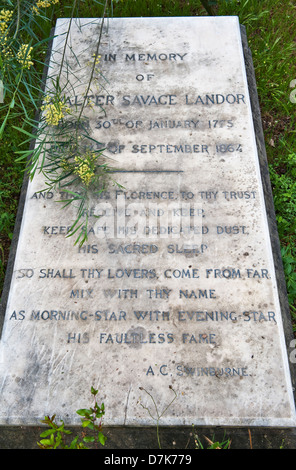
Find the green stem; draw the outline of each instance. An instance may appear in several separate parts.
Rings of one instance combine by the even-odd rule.
[[[74,0],[73,7],[71,13],[71,15],[67,32],[63,52],[60,68],[58,77],[57,82],[59,86],[62,70],[65,58],[67,45],[68,44],[68,40],[70,33],[71,26],[74,14],[77,4],[77,0]]]
[[[140,386],[140,390],[143,390],[148,394],[152,401],[154,405],[156,411],[157,417],[157,419],[153,417],[151,413],[149,408],[144,406],[145,405],[141,404],[142,408],[146,409],[148,412],[150,416],[156,423],[156,428],[158,444],[159,448],[161,449],[160,437],[159,432],[159,422],[160,420],[167,410],[170,407],[177,397],[177,395],[175,391],[171,386],[168,387],[173,391],[175,395],[173,399],[171,401],[165,408],[161,414],[160,415],[157,406],[153,397],[147,390],[141,387]]]
[[[97,45],[96,51],[93,62],[91,74],[86,93],[85,93],[83,105],[82,105],[78,119],[78,121],[80,121],[84,108],[86,104],[88,93],[90,89],[92,80],[94,75],[96,64],[97,59],[99,54],[99,50],[101,41],[102,34],[104,21],[108,3],[108,0],[106,0],[105,3],[102,19],[100,31],[99,38]],[[77,128],[78,130],[78,125]]]
[[[157,437],[159,449],[161,449],[161,446],[159,432],[159,421],[158,419],[156,425],[157,433]]]
[[[15,40],[17,36],[19,28],[20,22],[21,11],[20,6],[20,0],[17,0],[17,21],[15,33],[14,32],[13,40]]]

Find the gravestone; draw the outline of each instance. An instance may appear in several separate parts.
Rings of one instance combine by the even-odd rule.
[[[99,142],[113,169],[112,178],[123,187],[111,185],[90,203],[88,239],[81,248],[66,234],[76,215],[72,204],[62,210],[59,200],[67,196],[59,191],[44,191],[44,175],[38,174],[28,183],[9,293],[5,302],[0,361],[0,424],[5,425],[36,425],[46,414],[57,415],[73,426],[81,422],[75,410],[88,406],[90,386],[98,387],[106,408],[105,425],[150,426],[156,425],[148,411],[155,415],[153,400],[160,412],[167,407],[159,425],[256,426],[286,427],[295,426],[295,410],[281,299],[284,295],[277,281],[272,240],[276,235],[270,231],[256,141],[239,24],[237,17],[174,18],[114,18],[106,20],[102,32],[99,67],[91,88],[85,113],[94,139]],[[72,22],[63,70],[69,80],[65,92],[72,115],[80,111],[90,71],[89,63],[95,53],[101,26],[99,19],[79,19]],[[54,77],[59,71],[69,19],[58,19],[47,76]]]

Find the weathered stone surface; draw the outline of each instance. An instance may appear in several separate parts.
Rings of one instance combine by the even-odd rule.
[[[35,424],[46,414],[56,414],[72,425],[80,422],[74,410],[88,405],[90,385],[99,386],[106,408],[106,425],[155,425],[145,406],[155,416],[154,405],[147,392],[152,396],[160,413],[177,397],[161,418],[162,425],[253,426],[295,426],[294,404],[279,295],[266,210],[238,21],[231,18],[164,18],[110,19],[102,37],[100,70],[107,80],[104,89],[94,80],[87,111],[94,138],[106,146],[106,155],[113,158],[114,177],[125,189],[111,188],[92,204],[89,217],[92,222],[88,243],[80,249],[65,235],[75,216],[74,208],[60,209],[57,203],[61,196],[57,193],[37,194],[44,186],[41,174],[29,183],[1,341],[1,379],[0,420],[1,424]],[[76,79],[67,88],[68,103],[73,111],[81,105],[88,75],[90,61],[95,49],[100,26],[98,20],[80,20],[72,26],[65,64]],[[56,75],[69,20],[58,20],[49,75]]]

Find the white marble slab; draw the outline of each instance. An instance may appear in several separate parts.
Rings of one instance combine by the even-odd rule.
[[[40,174],[29,184],[1,342],[0,387],[0,424],[35,424],[47,414],[55,414],[71,424],[80,423],[76,410],[89,405],[89,390],[92,385],[98,388],[106,409],[105,425],[156,425],[141,403],[155,414],[153,404],[145,390],[151,393],[160,412],[177,396],[162,418],[160,425],[295,426],[295,410],[259,167],[238,21],[236,17],[180,17],[174,18],[114,18],[105,23],[102,36],[100,70],[106,81],[103,89],[99,73],[94,81],[87,110],[93,137],[107,146],[106,156],[113,158],[114,178],[126,189],[120,190],[112,186],[98,199],[94,200],[90,212],[91,229],[87,244],[81,249],[64,235],[76,216],[74,208],[63,210],[59,205],[60,193],[37,194],[45,185]],[[69,105],[73,111],[81,105],[100,28],[100,19],[81,19],[72,23],[64,70],[71,70],[70,83],[64,82]],[[49,74],[57,75],[69,19],[59,19],[56,28]]]

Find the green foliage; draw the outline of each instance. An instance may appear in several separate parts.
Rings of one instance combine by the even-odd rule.
[[[246,28],[250,27],[264,18],[268,14],[268,10],[266,6],[266,2],[258,0],[220,0],[216,2],[218,9],[219,15],[234,15],[239,17],[240,23],[247,27]]]
[[[195,435],[195,449],[230,449],[231,441],[230,439],[223,440],[222,442],[218,441],[214,441],[214,437],[213,436],[212,440],[204,436],[204,438],[207,442],[209,445],[205,448],[201,440],[198,435]]]
[[[51,417],[47,416],[41,422],[50,428],[40,434],[41,440],[37,444],[42,449],[90,449],[84,443],[91,443],[97,445],[99,444],[105,446],[106,438],[102,431],[102,420],[105,414],[104,402],[100,406],[97,402],[95,398],[98,392],[95,388],[91,387],[91,393],[95,400],[94,406],[87,409],[80,409],[75,412],[81,417],[83,432],[84,435],[81,441],[79,435],[75,436],[70,443],[67,443],[67,436],[72,434],[72,432],[65,429],[63,419],[60,424],[56,423],[55,414]],[[91,435],[85,433],[86,429],[92,431]]]
[[[285,168],[281,167],[281,169],[275,165],[269,165],[270,176],[274,194],[274,203],[277,216],[278,229],[280,238],[284,241],[290,237],[287,234],[295,233],[296,229],[296,180],[293,174],[296,169],[296,160],[295,158],[296,154],[290,154],[286,161],[287,165]],[[288,166],[294,161],[290,169]]]
[[[38,97],[41,86],[42,70],[44,65],[43,58],[50,37],[40,39],[41,32],[39,29],[38,19],[39,15],[34,9],[35,2],[18,0],[14,2],[6,0],[0,13],[0,79],[3,86],[3,103],[0,108],[3,117],[0,129],[0,139],[3,138],[5,129],[8,123],[21,115],[28,116],[28,108],[34,110],[38,110]]]
[[[165,16],[179,16],[202,15],[208,14],[207,13],[200,0],[183,1],[177,0],[138,0],[134,1],[118,0],[113,1],[113,7],[112,12],[115,17],[126,17],[147,16],[151,17],[156,16],[160,17]],[[212,1],[204,1],[204,3],[212,4]]]
[[[288,297],[290,304],[291,308],[293,311],[293,316],[295,317],[294,312],[295,314],[295,307],[293,310],[293,306],[296,301],[296,250],[294,246],[293,247],[288,245],[281,248],[281,251],[284,268],[286,279]],[[296,325],[293,329],[296,330]]]
[[[59,426],[55,421],[55,415],[51,416],[53,417],[46,416],[44,420],[40,421],[45,424],[51,428],[41,433],[40,435],[43,439],[40,440],[40,442],[36,442],[41,449],[55,449],[59,448],[66,449],[82,449],[86,448],[82,442],[78,442],[78,436],[75,437],[69,445],[65,443],[65,436],[73,433],[72,432],[64,429],[64,424],[63,420]]]
[[[202,440],[196,432],[194,428],[194,425],[192,425],[193,430],[193,434],[195,446],[196,451],[197,450],[210,449],[230,449],[231,443],[231,438],[225,439],[225,434],[222,441],[215,441],[215,436],[213,435],[212,439],[207,438],[209,437],[203,436],[204,440],[208,443],[207,447],[205,447]]]
[[[94,79],[95,74],[103,77],[98,68],[100,43],[104,20],[112,2],[107,0],[103,3],[94,2],[104,7],[100,30],[97,40],[96,52],[90,60],[88,83],[79,112],[71,110],[66,104],[66,93],[67,85],[74,86],[71,82],[71,72],[67,63],[66,51],[72,20],[78,16],[80,0],[74,0],[72,4],[69,24],[61,59],[56,76],[42,94],[40,76],[37,72],[36,82],[34,75],[29,73],[34,64],[31,54],[36,46],[31,40],[30,44],[23,44],[23,28],[27,36],[29,30],[22,25],[22,18],[28,14],[30,18],[41,17],[41,7],[56,5],[60,0],[38,1],[30,4],[19,0],[14,10],[7,9],[0,12],[0,27],[4,32],[1,37],[2,56],[1,83],[4,83],[4,101],[8,91],[11,97],[4,106],[6,113],[0,127],[0,140],[3,135],[12,110],[18,102],[23,106],[24,122],[22,126],[13,126],[13,128],[25,137],[20,148],[25,146],[24,150],[19,149],[14,153],[19,156],[16,161],[27,161],[26,170],[32,180],[37,172],[42,172],[45,178],[46,191],[55,190],[66,192],[70,195],[62,206],[64,208],[71,204],[77,209],[77,216],[67,236],[77,235],[76,242],[81,246],[87,239],[88,218],[84,216],[87,212],[90,199],[105,190],[109,182],[116,184],[110,176],[109,168],[103,151],[91,150],[100,147],[100,143],[91,137],[84,114],[85,107],[90,105],[88,95]],[[37,122],[28,115],[24,103],[27,101],[37,109],[37,104],[34,97],[35,93],[43,102],[41,107],[42,113]],[[34,149],[28,149],[30,141],[35,141]],[[14,42],[18,44],[19,52],[13,51]],[[27,94],[21,94],[21,85],[26,88]],[[76,129],[74,133],[70,125],[73,121]],[[62,89],[60,85],[63,77],[65,82]],[[27,131],[31,127],[35,129],[34,133]],[[32,79],[36,84],[31,91]],[[73,59],[79,60],[73,52]],[[4,19],[1,24],[1,14]],[[13,81],[11,71],[15,77]]]
[[[291,150],[282,140],[281,145],[283,150],[282,157],[277,160],[273,165],[269,165],[270,176],[273,189],[273,195],[279,235],[282,246],[281,251],[285,274],[289,301],[291,308],[296,304],[296,248],[295,244],[296,222],[296,153]]]

